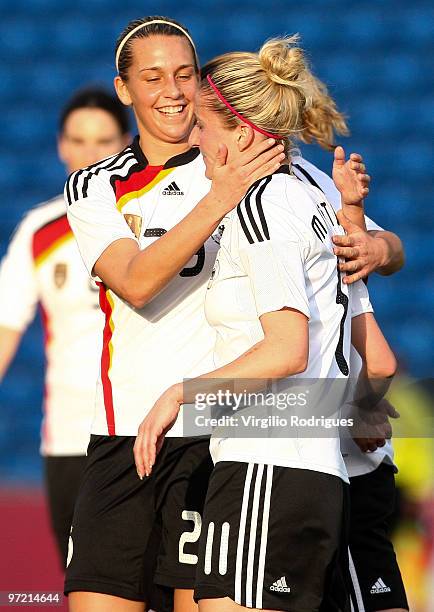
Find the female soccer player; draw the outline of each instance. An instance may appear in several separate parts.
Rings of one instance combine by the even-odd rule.
[[[205,178],[203,162],[196,147],[192,149],[188,142],[194,119],[193,104],[198,85],[198,63],[193,42],[186,28],[169,18],[152,17],[130,22],[119,38],[116,50],[116,90],[122,102],[133,107],[140,135],[118,155],[72,174],[65,188],[68,216],[87,269],[100,282],[100,303],[105,315],[105,323],[100,376],[97,386],[96,407],[86,469],[72,524],[70,555],[65,588],[70,594],[70,610],[144,610],[144,555],[157,516],[163,523],[163,540],[157,568],[156,581],[176,588],[175,606],[184,612],[193,601],[184,602],[185,591],[193,588],[201,512],[211,466],[207,439],[183,438],[181,425],[166,442],[159,466],[151,478],[139,481],[134,464],[133,445],[142,417],[169,384],[209,369],[215,334],[206,321],[203,310],[206,286],[213,266],[218,245],[211,237],[223,216],[235,206],[252,183],[276,170],[283,158],[283,147],[270,138],[257,143],[232,163],[223,146],[219,151],[212,184]]]
[[[292,174],[289,162],[269,176],[253,184],[237,208],[225,217],[220,247],[206,299],[206,315],[217,334],[214,356],[217,369],[200,377],[219,386],[219,379],[273,379],[294,376],[310,379],[346,379],[349,373],[350,318],[359,350],[366,357],[369,376],[388,376],[394,373],[395,360],[372,315],[366,288],[360,281],[350,288],[342,284],[333,252],[332,235],[340,230],[333,210],[319,189],[305,186]],[[325,605],[328,611],[342,609],[329,598],[336,577],[344,510],[344,484],[348,480],[340,452],[338,434],[330,432],[333,437],[256,439],[213,436],[210,449],[216,464],[211,477],[204,513],[196,592],[200,610],[226,612],[247,609],[314,611]],[[271,135],[284,141],[287,154],[290,148],[288,137],[301,129],[303,109],[308,108],[312,97],[302,51],[294,46],[295,38],[267,42],[257,54],[237,53],[222,55],[204,68],[198,110],[195,143],[200,145],[209,178],[213,178],[216,159],[216,142],[223,141],[234,160],[256,143]],[[169,426],[175,421],[181,405],[192,398],[184,397],[182,383],[173,386],[159,399],[140,427],[135,452],[137,468],[149,474],[160,467],[155,455]],[[360,200],[367,192],[365,174],[350,194],[334,172],[347,204]]]
[[[409,609],[405,590],[390,534],[395,505],[394,450],[390,440],[372,437],[368,439],[353,439],[345,436],[341,441],[341,447],[350,481],[350,516],[349,543],[352,604],[355,612],[404,612]],[[367,217],[360,216],[360,210],[355,210],[352,223],[340,216],[341,223],[348,232],[348,236],[335,236],[333,240],[337,246],[335,253],[348,258],[346,262],[341,264],[341,270],[346,271],[352,280],[376,271],[382,274],[392,274],[403,266],[403,250],[399,238],[392,233],[384,230]],[[311,108],[307,112],[304,122],[305,128],[299,135],[305,143],[316,141],[324,150],[334,149],[334,133],[348,133],[345,120],[337,109],[324,84],[312,75],[315,94]],[[302,181],[319,187],[336,210],[340,209],[340,195],[331,179],[303,158],[298,155],[292,158],[294,174]],[[350,358],[351,377],[356,378],[362,367],[362,361],[352,346]]]
[[[23,333],[35,314],[36,306],[40,302],[45,330],[46,367],[41,450],[44,457],[46,485],[52,525],[64,568],[66,563],[68,540],[74,505],[80,479],[84,466],[94,402],[94,391],[98,368],[103,320],[98,307],[98,287],[88,278],[66,217],[63,197],[59,196],[31,210],[17,228],[0,268],[0,380],[14,356]],[[99,88],[90,88],[78,92],[70,99],[63,110],[60,121],[58,143],[59,156],[69,173],[77,169],[121,150],[129,139],[129,119],[125,108],[116,97]]]

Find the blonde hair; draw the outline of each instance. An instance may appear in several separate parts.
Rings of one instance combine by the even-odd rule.
[[[299,39],[298,34],[290,37],[271,39],[262,46],[258,53],[240,52],[228,53],[217,57],[203,67],[201,88],[205,96],[205,105],[220,115],[225,126],[232,129],[239,125],[239,119],[219,98],[212,89],[207,78],[208,74],[223,97],[241,116],[262,130],[267,131],[283,141],[287,154],[291,147],[291,137],[303,133],[305,112],[312,105],[312,79],[303,50],[296,45]]]
[[[309,144],[315,141],[323,148],[327,150],[333,150],[335,147],[335,134],[347,136],[349,132],[345,116],[338,110],[335,102],[329,94],[325,84],[310,72],[309,72],[311,95],[312,98],[310,106],[304,110],[303,117],[303,130],[298,134],[298,138],[303,142]]]
[[[274,135],[285,144],[285,152],[289,155],[294,139],[307,143],[317,141],[320,146],[329,150],[334,148],[334,134],[349,134],[344,117],[337,109],[334,100],[329,96],[326,86],[312,74],[303,50],[297,46],[300,37],[296,34],[292,36],[272,39],[262,46],[258,53],[242,52],[226,53],[215,58],[205,65],[201,72],[202,79],[201,89],[205,96],[206,106],[220,115],[226,127],[233,129],[239,125],[239,120],[233,110],[260,129]],[[227,101],[227,105],[219,99],[207,78],[209,76],[223,98]]]

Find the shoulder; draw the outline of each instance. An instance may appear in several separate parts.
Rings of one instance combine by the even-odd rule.
[[[65,198],[69,205],[81,199],[88,197],[93,187],[97,189],[105,186],[111,189],[111,180],[116,176],[127,176],[131,171],[135,167],[140,163],[131,144],[118,154],[113,155],[87,167],[74,172],[69,176],[65,186]]]
[[[21,231],[32,234],[36,232],[47,224],[61,217],[66,217],[66,211],[63,196],[59,195],[49,200],[41,203],[33,207],[24,214],[16,229],[16,233]]]
[[[286,240],[304,240],[306,220],[311,217],[310,213],[314,212],[317,204],[321,199],[321,195],[301,182],[285,169],[258,181],[252,186],[238,206],[236,210],[239,223],[249,243],[261,242],[274,239]]]
[[[294,174],[300,181],[315,187],[325,194],[326,197],[336,210],[340,208],[340,195],[331,177],[316,166],[301,156],[297,156],[292,158],[292,170]]]

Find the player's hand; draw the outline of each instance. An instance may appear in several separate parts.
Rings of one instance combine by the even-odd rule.
[[[392,429],[389,418],[398,419],[400,415],[387,399],[383,398],[371,411],[359,411],[359,418],[356,417],[354,425],[352,429],[352,437],[362,452],[372,452],[385,445],[386,441],[392,437]]]
[[[351,284],[362,278],[366,277],[383,265],[387,246],[384,240],[373,237],[367,232],[348,220],[342,210],[337,211],[338,220],[340,224],[346,232],[346,235],[335,235],[332,239],[335,246],[333,250],[338,257],[346,260],[338,264],[339,270],[346,273],[342,280],[346,284]]]
[[[273,139],[255,141],[252,146],[240,153],[236,162],[231,162],[226,145],[220,145],[213,170],[213,175],[211,191],[221,210],[222,217],[238,205],[252,184],[258,180],[275,172],[280,166],[285,157],[283,145],[279,144]]]
[[[365,173],[366,168],[361,155],[355,153],[351,153],[349,160],[346,162],[344,149],[341,146],[335,147],[333,169],[332,174],[334,182],[341,195],[343,206],[363,206],[363,201],[369,193],[369,187],[370,179],[369,175]]]
[[[140,479],[151,474],[157,455],[161,449],[166,434],[174,424],[178,415],[181,403],[180,398],[182,391],[180,391],[180,385],[174,385],[164,392],[160,397],[140,425],[133,450],[135,463],[137,472]]]

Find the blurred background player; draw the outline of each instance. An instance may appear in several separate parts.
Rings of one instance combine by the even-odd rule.
[[[98,288],[88,277],[67,220],[63,194],[41,204],[28,212],[16,229],[0,268],[0,381],[4,375],[16,352],[22,336],[35,314],[38,303],[41,309],[45,335],[46,374],[41,433],[41,453],[44,457],[45,480],[52,526],[64,568],[66,561],[68,539],[75,499],[84,464],[94,406],[95,388],[99,366],[103,318],[98,305]],[[124,147],[129,138],[129,113],[116,97],[99,88],[88,88],[79,91],[68,101],[61,114],[58,138],[58,153],[68,173],[115,153]]]

